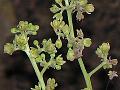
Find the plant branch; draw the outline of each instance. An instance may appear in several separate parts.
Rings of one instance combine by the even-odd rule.
[[[34,59],[30,53],[30,49],[28,43],[26,46],[26,50],[25,51],[29,58],[34,69],[36,74],[41,86],[42,90],[45,90],[45,85],[43,77],[39,70],[39,69]],[[41,89],[40,88],[40,90],[41,90]]]
[[[103,62],[102,63],[89,73],[89,75],[90,77],[100,69],[107,63]]]
[[[42,77],[43,75],[48,68],[51,64],[52,60],[50,60],[45,66],[42,70],[41,73]]]
[[[71,30],[70,32],[70,36],[74,38],[74,31],[73,27],[72,14],[72,10],[71,9],[67,9],[68,20],[69,26]],[[67,0],[65,0],[65,5],[68,6],[69,6],[69,1]]]
[[[83,74],[85,79],[86,84],[88,89],[92,90],[92,86],[91,82],[90,77],[85,68],[82,58],[79,58],[78,61]]]

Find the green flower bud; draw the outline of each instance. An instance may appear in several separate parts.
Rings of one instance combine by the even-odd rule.
[[[47,40],[45,39],[43,39],[42,43],[43,47],[47,42]]]
[[[36,32],[39,28],[39,26],[37,25],[33,26],[35,27],[35,30]]]
[[[42,42],[44,51],[50,54],[52,54],[56,52],[56,50],[55,46],[52,42],[50,38],[48,41],[45,40]]]
[[[63,0],[55,0],[55,2],[59,4],[62,3]]]
[[[110,47],[109,43],[104,43],[100,46],[99,47],[98,49],[97,47],[96,53],[98,56],[98,57],[102,58],[106,58],[110,49]]]
[[[51,22],[51,26],[55,29],[58,29],[61,22],[58,20],[53,20],[55,21]]]
[[[60,65],[56,65],[55,67],[57,70],[61,70],[61,66]]]
[[[56,64],[61,66],[62,65],[66,62],[63,60],[63,56],[62,58],[60,54],[57,58],[56,56]]]
[[[62,13],[57,13],[52,17],[55,18],[57,19],[55,20],[62,20],[63,18]]]
[[[56,5],[52,5],[52,7],[50,9],[51,12],[55,13],[59,11],[61,9]]]
[[[27,40],[25,36],[21,34],[20,35],[16,35],[15,37],[15,41],[17,46],[20,50],[24,50],[26,46]]]
[[[25,30],[27,29],[28,23],[27,21],[20,21],[18,26],[20,30],[26,31]]]
[[[90,46],[92,43],[90,38],[85,38],[84,40],[83,38],[83,43],[85,47],[90,47]]]
[[[61,29],[64,27],[65,23],[63,20],[59,26],[60,30]]]
[[[78,0],[81,2],[79,2],[81,6],[85,5],[89,2],[86,0]]]
[[[36,46],[40,45],[38,44],[40,43],[36,40],[34,40],[33,44]]]
[[[98,48],[97,47],[96,53],[98,56],[98,57],[102,58],[103,56],[102,51]]]
[[[12,55],[12,54],[15,50],[14,49],[14,45],[10,43],[6,43],[6,45],[4,45],[4,53],[6,53],[10,55]]]
[[[35,58],[39,56],[38,49],[31,47],[30,54],[31,52],[31,56]]]
[[[93,4],[87,4],[85,7],[85,11],[89,14],[90,14],[94,11],[94,7]]]
[[[62,42],[60,38],[56,40],[55,44],[58,49],[60,49],[62,46]]]
[[[17,30],[19,29],[13,28],[11,29],[11,33],[19,33],[21,31]]]
[[[67,53],[67,59],[71,61],[73,61],[75,58],[75,53],[74,52],[70,47]]]
[[[46,46],[46,51],[50,54],[55,53],[56,52],[56,48],[55,48],[54,44],[50,44],[50,46],[49,44],[47,48]]]
[[[110,47],[109,43],[104,43],[99,47],[103,54],[107,53],[106,54],[109,52],[110,48]]]
[[[45,90],[55,90],[55,87],[57,87],[57,83],[55,83],[55,79],[53,78],[51,79],[50,77],[47,81],[47,85]]]
[[[45,54],[43,53],[42,52],[41,56],[44,61],[45,59]]]

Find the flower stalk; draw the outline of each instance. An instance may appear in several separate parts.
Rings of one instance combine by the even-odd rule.
[[[40,72],[38,67],[33,57],[31,57],[29,45],[27,43],[26,48],[26,50],[25,51],[30,60],[31,63],[35,72],[38,79],[40,83],[40,88],[39,86],[40,90],[41,90],[42,87],[42,90],[45,90],[45,85],[43,77],[43,74]]]
[[[87,89],[92,90],[94,89],[92,89],[92,85],[91,81],[90,76],[87,72],[83,62],[82,58],[79,58],[78,61],[81,69],[84,76],[87,88]]]

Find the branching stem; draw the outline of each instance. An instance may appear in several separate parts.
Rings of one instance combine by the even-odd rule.
[[[42,90],[45,90],[45,85],[43,77],[39,70],[39,69],[34,59],[30,53],[30,49],[28,43],[26,46],[26,50],[25,51],[29,58],[32,65],[34,69],[36,74],[41,86]],[[41,89],[40,88],[40,90],[41,90]]]
[[[100,69],[106,64],[106,62],[102,62],[102,63],[89,73],[89,75],[90,77]]]
[[[82,58],[79,58],[78,61],[83,74],[85,79],[86,84],[88,89],[93,90],[92,87],[90,76],[87,72],[84,65]]]
[[[71,9],[67,9],[68,20],[69,26],[71,30],[70,32],[70,36],[74,38],[74,31],[73,27],[72,14],[72,10]],[[65,0],[65,5],[68,6],[69,6],[69,1],[67,0]]]
[[[42,70],[41,73],[43,75],[50,65],[52,61],[51,59],[45,66]]]

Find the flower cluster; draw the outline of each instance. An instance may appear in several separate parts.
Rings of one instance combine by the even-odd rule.
[[[39,65],[43,67],[42,71],[37,73],[41,73],[43,75],[45,71],[51,67],[55,69],[60,70],[62,65],[65,63],[65,62],[62,57],[61,55],[57,55],[56,52],[57,54],[57,49],[60,49],[62,46],[62,42],[60,38],[57,39],[55,45],[54,42],[53,44],[51,39],[47,40],[45,39],[43,40],[41,45],[38,44],[40,43],[36,40],[33,41],[33,43],[35,47],[30,47],[28,42],[29,40],[29,36],[27,35],[36,35],[37,31],[39,28],[39,26],[35,25],[31,24],[33,23],[29,23],[26,21],[20,21],[17,27],[18,28],[13,28],[12,27],[11,32],[15,34],[15,39],[14,37],[13,43],[6,43],[6,45],[4,45],[4,53],[6,53],[12,55],[13,52],[17,50],[21,50],[25,52],[26,52],[26,53],[33,64],[38,65],[35,63],[39,63]],[[55,86],[53,89],[54,79],[49,79],[48,81],[47,90],[54,90]],[[41,87],[41,83],[40,82],[40,86],[35,86],[35,89],[31,89],[34,90],[42,90],[40,89],[45,87]],[[46,54],[50,56],[50,58],[46,58]],[[37,65],[36,67],[33,69],[36,69]],[[51,85],[53,86],[50,86]]]
[[[57,87],[57,83],[56,83],[54,78],[51,79],[50,77],[47,81],[47,83],[46,90],[55,90],[55,87]]]
[[[28,21],[20,21],[17,27],[18,28],[13,28],[11,29],[11,33],[25,33],[31,35],[36,35],[39,28],[39,26],[38,25],[34,25],[31,23],[26,22]]]
[[[118,61],[117,59],[111,59],[111,57],[108,58],[108,54],[109,54],[110,47],[109,43],[104,43],[100,46],[99,47],[98,49],[97,47],[96,53],[98,56],[99,57],[100,57],[102,62],[104,62],[103,68],[106,69],[110,69],[114,66],[117,65]],[[111,80],[112,78],[111,77],[117,76],[117,73],[113,74],[110,74],[113,72],[110,71],[109,70],[109,74],[108,74]],[[116,71],[112,71],[114,72]]]

